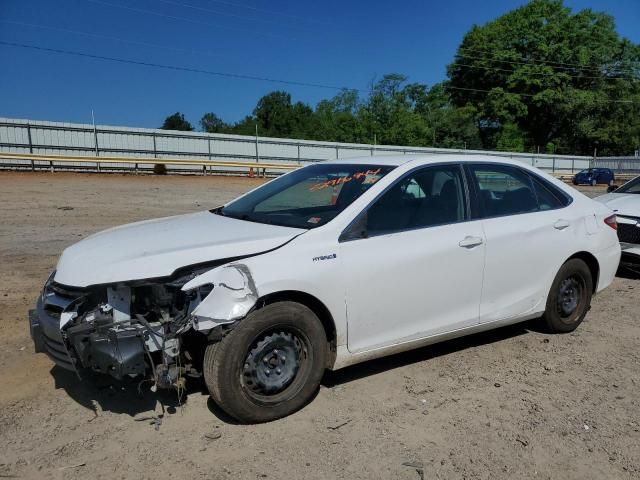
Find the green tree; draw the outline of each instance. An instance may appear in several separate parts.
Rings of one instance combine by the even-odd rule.
[[[358,116],[365,129],[370,132],[370,138],[375,137],[380,144],[417,146],[426,145],[431,137],[431,133],[425,119],[416,109],[416,105],[421,99],[427,87],[423,88],[417,84],[406,85],[407,77],[399,74],[388,74],[372,86],[370,94],[365,104],[359,108]]]
[[[457,148],[480,149],[482,144],[476,119],[477,113],[476,109],[471,105],[463,107],[455,107],[452,103],[445,84],[440,82],[427,90],[425,86],[420,85],[420,93],[413,96],[415,109],[425,120],[429,128],[431,135],[426,145],[442,148]]]
[[[250,115],[246,115],[241,121],[235,123],[228,128],[228,133],[240,135],[255,135],[257,122],[256,118]],[[261,132],[261,135],[265,136],[265,132]]]
[[[188,131],[192,131],[193,129],[192,125],[187,121],[182,113],[178,112],[165,118],[163,125],[159,128],[169,130]]]
[[[357,116],[361,104],[357,90],[343,90],[331,99],[320,101],[316,107],[315,112],[315,117],[316,135],[319,140],[354,143],[367,142],[367,135]]]
[[[301,102],[293,104],[289,93],[282,91],[274,91],[264,96],[259,100],[253,113],[258,125],[260,135],[279,137],[307,138],[312,135],[313,111],[309,106]]]
[[[228,130],[229,126],[219,117],[214,113],[210,112],[205,114],[204,114],[200,121],[201,128],[204,132],[213,133],[222,133]]]
[[[640,48],[617,34],[612,16],[583,9],[575,14],[559,0],[533,0],[527,4],[506,14],[483,26],[474,26],[465,36],[448,71],[451,98],[455,106],[461,107],[472,105],[478,110],[478,122],[485,148],[495,148],[499,139],[504,145],[514,140],[514,124],[518,128],[527,149],[543,148],[552,141],[562,153],[592,153],[594,145],[600,145],[601,152],[628,153],[631,140],[627,142],[621,137],[636,138],[640,121],[639,103],[630,103],[639,94]]]
[[[525,148],[525,141],[524,134],[516,124],[512,123],[507,123],[502,126],[502,130],[498,133],[496,145],[497,150],[515,152],[523,152]]]

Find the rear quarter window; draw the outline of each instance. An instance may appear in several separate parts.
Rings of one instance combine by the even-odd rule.
[[[540,211],[541,210],[549,210],[561,208],[568,206],[573,199],[567,194],[550,183],[534,174],[529,174],[532,180],[537,198]]]

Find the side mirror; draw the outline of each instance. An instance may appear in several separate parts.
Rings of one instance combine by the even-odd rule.
[[[618,185],[612,185],[607,187],[607,193],[610,193],[618,189],[619,188]]]
[[[367,233],[368,216],[367,212],[363,212],[343,231],[339,238],[339,242],[342,242],[367,238],[368,234]]]

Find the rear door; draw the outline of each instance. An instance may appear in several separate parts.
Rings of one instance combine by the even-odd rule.
[[[477,324],[481,289],[484,254],[484,239],[480,220],[470,221],[469,217],[464,177],[461,167],[455,163],[438,166],[424,167],[409,173],[390,187],[363,212],[343,234],[340,242],[341,280],[345,287],[348,321],[348,347],[351,352],[361,352],[417,339]]]
[[[483,323],[520,317],[544,310],[548,287],[561,265],[570,254],[578,219],[572,217],[570,209],[564,208],[570,200],[546,181],[518,167],[498,164],[471,164],[467,168],[476,195],[486,241],[484,278],[479,321]]]

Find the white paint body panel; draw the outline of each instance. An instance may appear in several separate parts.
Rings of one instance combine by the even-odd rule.
[[[408,231],[345,242],[340,245],[339,254],[342,259],[340,276],[344,285],[349,323],[349,350],[355,353],[413,339],[474,325],[478,322],[478,309],[481,296],[485,244],[468,249],[459,246],[459,242],[469,236],[484,238],[481,220]]]
[[[196,213],[150,220],[112,228],[92,235],[66,249],[59,260],[56,271],[55,281],[64,285],[77,287],[167,276],[184,266],[221,259],[253,254],[276,248],[305,230],[247,222],[223,217],[207,211]]]
[[[621,215],[624,215],[636,217],[640,217],[640,195],[638,194],[617,193],[613,192],[602,196],[596,197],[594,200],[604,204],[612,210]]]
[[[67,249],[60,260],[55,280],[64,284],[81,286],[163,276],[187,265],[224,258],[254,255],[213,269],[193,279],[182,288],[186,290],[213,283],[214,291],[193,311],[202,330],[241,318],[265,295],[293,291],[312,296],[327,308],[335,325],[337,354],[333,369],[426,344],[535,317],[543,311],[553,278],[563,263],[576,252],[587,252],[597,258],[600,268],[597,291],[611,284],[621,255],[615,231],[603,222],[611,211],[550,176],[518,162],[487,156],[406,156],[370,157],[335,161],[341,163],[384,164],[398,166],[327,224],[307,231],[259,224],[221,217],[207,212],[134,224],[97,234]],[[342,232],[379,194],[409,171],[424,164],[477,162],[515,165],[545,178],[574,198],[570,205],[562,209],[420,229],[345,242],[338,241]],[[479,236],[484,242],[468,250],[458,245],[467,236]],[[561,219],[570,225],[558,231],[553,225]]]

